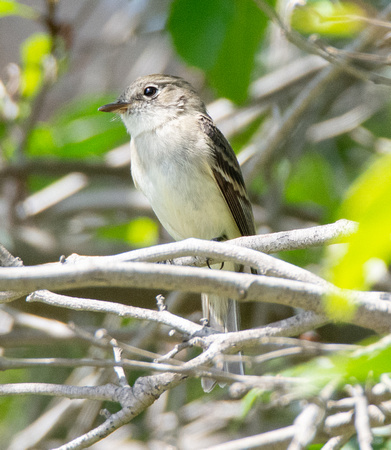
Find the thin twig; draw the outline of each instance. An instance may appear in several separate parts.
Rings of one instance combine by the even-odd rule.
[[[269,6],[264,0],[256,0],[258,7],[283,30],[284,34],[288,40],[299,48],[309,53],[312,53],[320,56],[352,76],[363,81],[371,81],[378,84],[391,85],[391,79],[383,76],[360,68],[351,64],[351,59],[345,57],[347,53],[339,53],[338,50],[331,46],[317,45],[318,41],[310,38],[309,40],[305,39],[301,34],[292,29],[289,29],[274,9]],[[377,22],[374,26],[378,26]]]
[[[372,450],[372,445],[371,445],[373,438],[371,430],[369,413],[368,410],[368,403],[362,387],[359,384],[354,386],[349,386],[348,389],[353,397],[355,401],[355,414],[354,421],[358,439],[359,445],[361,450]]]

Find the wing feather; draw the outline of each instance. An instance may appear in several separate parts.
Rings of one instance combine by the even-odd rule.
[[[223,196],[237,225],[241,235],[255,235],[255,227],[251,204],[248,197],[240,167],[235,154],[227,140],[218,128],[214,125],[212,120],[207,116],[201,114],[199,123],[203,132],[208,136],[213,160],[212,169],[213,174]]]

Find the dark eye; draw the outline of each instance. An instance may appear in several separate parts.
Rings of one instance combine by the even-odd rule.
[[[149,86],[145,88],[144,93],[145,96],[150,97],[154,96],[157,92],[159,90],[155,87],[153,86]]]

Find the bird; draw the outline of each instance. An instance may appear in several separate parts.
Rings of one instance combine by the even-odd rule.
[[[160,74],[153,74],[138,78],[113,102],[100,107],[99,111],[119,114],[130,136],[131,172],[135,186],[145,195],[160,222],[175,241],[189,238],[222,241],[255,234],[255,226],[252,208],[238,161],[232,147],[208,114],[205,104],[191,84],[179,77]],[[214,294],[202,294],[203,314],[212,329],[221,332],[239,331],[239,313],[236,301]],[[243,375],[243,362],[224,363],[224,370]],[[205,392],[210,392],[216,383],[213,379],[202,378],[202,386]],[[232,263],[225,263],[223,269],[240,271],[241,267]]]

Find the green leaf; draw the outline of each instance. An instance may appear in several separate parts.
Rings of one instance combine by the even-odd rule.
[[[127,232],[127,241],[134,246],[143,247],[153,245],[158,243],[159,231],[159,227],[157,223],[151,219],[147,217],[140,217],[135,219],[128,225]]]
[[[300,32],[307,34],[311,34],[316,33],[321,35],[342,38],[353,37],[363,30],[366,22],[360,18],[365,19],[367,15],[365,9],[356,3],[345,1],[334,2],[330,0],[319,0],[311,2],[308,2],[295,8],[292,14],[291,21],[292,28]]]
[[[216,0],[212,1],[208,0],[177,0],[172,3],[171,11],[168,23],[168,28],[172,35],[174,43],[179,54],[183,56],[189,64],[208,70],[213,66],[217,58],[225,37],[227,29],[234,15],[234,2],[230,0]]]
[[[341,288],[354,289],[367,289],[376,281],[376,277],[382,274],[382,266],[386,271],[386,267],[391,261],[391,210],[390,206],[391,192],[391,155],[387,154],[374,162],[357,180],[349,190],[340,212],[340,216],[359,222],[359,229],[349,240],[348,245],[343,253],[330,258],[330,277],[332,282]]]
[[[23,71],[22,72],[22,94],[26,97],[32,97],[38,92],[43,82],[44,74],[44,70],[43,63],[45,58],[50,54],[52,46],[52,41],[49,35],[44,33],[35,33],[25,40],[21,47],[21,55]]]
[[[138,217],[129,223],[117,225],[115,226],[105,227],[100,230],[98,234],[102,238],[114,240],[121,240],[135,247],[144,247],[157,244],[158,240],[159,228],[156,222],[147,217]]]
[[[235,102],[240,103],[246,100],[252,71],[254,67],[255,57],[261,39],[266,29],[267,20],[252,0],[196,0],[174,0],[167,25],[178,53],[191,65],[195,65],[205,71],[210,82],[220,96],[229,98]]]
[[[35,33],[28,38],[23,44],[21,48],[21,56],[23,65],[27,66],[30,65],[40,65],[44,57],[49,54],[51,49],[52,43],[51,39],[49,35],[45,33]]]
[[[12,0],[0,0],[0,17],[13,16],[17,16],[22,17],[28,19],[38,19],[38,13],[32,8],[26,5],[20,4],[19,2]]]
[[[211,83],[215,88],[219,96],[227,97],[237,103],[242,103],[247,99],[248,89],[255,62],[255,57],[256,53],[259,49],[259,45],[266,28],[267,20],[252,0],[235,0],[235,6],[234,19],[227,30],[226,36],[220,51],[216,63],[209,73],[209,78]]]
[[[340,293],[333,293],[325,296],[323,300],[324,304],[325,311],[327,316],[334,321],[339,322],[344,322],[348,321],[353,317],[356,310],[356,306],[344,292]]]
[[[31,156],[51,155],[56,147],[55,141],[54,140],[53,131],[50,125],[45,123],[42,123],[33,130],[29,137],[27,148],[27,153]]]
[[[365,382],[368,377],[373,377],[376,381],[382,374],[391,372],[391,344],[390,337],[388,336],[354,353],[351,358],[347,358],[346,371],[347,377],[353,377],[361,382]]]
[[[246,394],[242,400],[241,405],[241,416],[242,418],[246,417],[250,410],[254,407],[256,403],[261,402],[268,403],[270,400],[270,393],[262,389],[257,388],[253,388]]]
[[[376,382],[379,380],[382,374],[391,372],[391,340],[389,335],[377,341],[360,349],[349,352],[340,352],[327,356],[323,356],[312,359],[312,360],[288,369],[280,374],[283,376],[303,378],[306,381],[294,387],[297,395],[310,396],[314,395],[331,381],[338,382],[339,385],[358,383],[364,384],[369,380]]]
[[[50,156],[69,159],[73,158],[82,159],[101,155],[116,146],[128,140],[126,130],[121,121],[113,119],[107,115],[97,111],[98,107],[113,100],[108,96],[83,98],[63,106],[60,112],[47,123],[40,123],[33,131],[29,137],[27,149],[29,156]]]
[[[301,204],[318,205],[324,207],[330,216],[337,203],[338,197],[336,189],[337,182],[334,182],[335,174],[329,162],[318,153],[306,153],[294,166],[287,182],[285,192],[286,200],[291,203]]]

